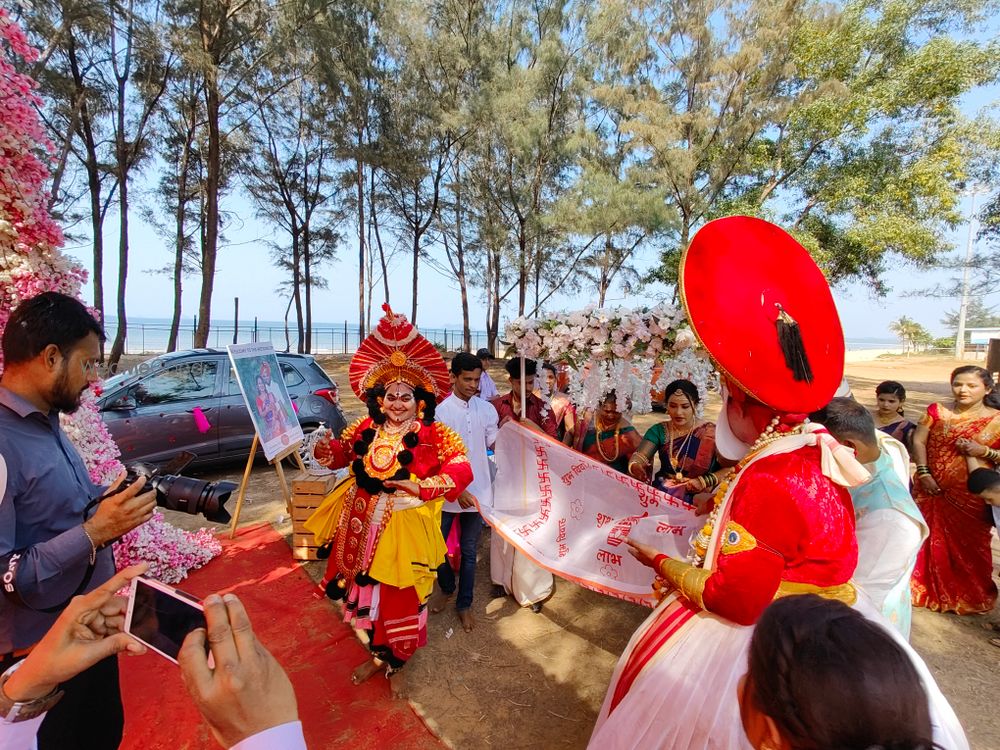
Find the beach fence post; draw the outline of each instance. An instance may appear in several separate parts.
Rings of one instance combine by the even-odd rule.
[[[237,344],[238,337],[239,321],[239,296],[234,297],[234,325],[233,338],[232,342],[234,345]]]

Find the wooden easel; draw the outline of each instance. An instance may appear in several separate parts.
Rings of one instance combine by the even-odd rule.
[[[299,449],[302,445],[302,441],[298,441],[268,461],[275,469],[286,504],[286,509],[290,518],[292,514],[291,494],[283,471],[282,460],[290,455],[294,455],[296,463],[301,471],[307,471],[299,454]],[[246,466],[240,484],[237,501],[232,520],[230,538],[235,537],[237,527],[246,490],[259,444],[259,435],[255,432]]]

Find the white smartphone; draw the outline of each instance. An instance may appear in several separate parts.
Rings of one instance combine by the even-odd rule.
[[[152,579],[137,577],[131,581],[126,617],[125,630],[134,638],[176,664],[180,648],[186,636],[193,630],[206,627],[204,609],[197,598]]]

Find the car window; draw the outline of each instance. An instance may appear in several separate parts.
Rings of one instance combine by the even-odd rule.
[[[291,387],[296,386],[304,382],[304,377],[290,364],[282,362],[280,366],[284,382],[287,387]]]
[[[218,363],[213,361],[195,361],[176,365],[163,370],[142,380],[132,391],[139,405],[159,404],[193,400],[203,400],[214,396]]]
[[[314,361],[310,363],[309,368],[313,375],[318,377],[318,381],[313,381],[333,385],[333,382],[327,373]]]

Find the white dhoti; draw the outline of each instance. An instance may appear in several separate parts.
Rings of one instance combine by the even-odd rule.
[[[706,612],[699,612],[675,629],[648,655],[624,696],[612,707],[619,681],[627,671],[629,660],[651,629],[659,627],[665,632],[672,628],[663,626],[664,616],[673,598],[666,599],[637,630],[619,661],[588,746],[594,750],[753,750],[743,731],[737,695],[737,683],[747,669],[747,655],[754,626],[740,626]],[[922,659],[886,620],[865,595],[860,592],[853,608],[883,627],[909,656],[921,679],[927,694],[935,741],[943,750],[968,750],[969,745],[959,721]]]
[[[495,584],[503,586],[508,594],[512,595],[520,606],[528,606],[546,600],[553,592],[554,580],[551,573],[535,564],[522,553],[518,551],[495,531],[491,535],[490,558],[491,579]]]

